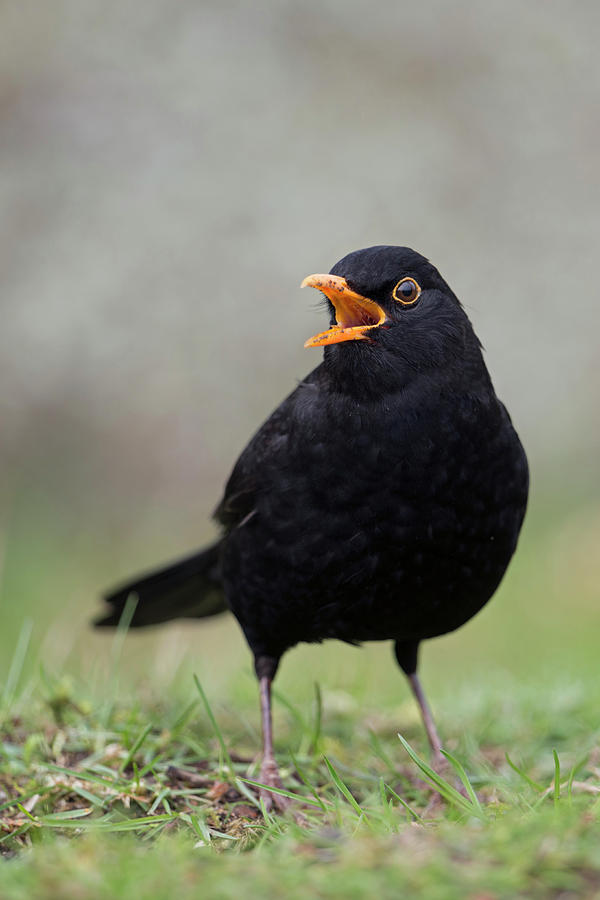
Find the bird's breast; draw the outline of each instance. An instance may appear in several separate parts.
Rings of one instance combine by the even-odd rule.
[[[421,405],[388,402],[375,408],[358,404],[323,402],[308,415],[302,410],[290,435],[285,453],[262,471],[256,517],[238,532],[236,570],[245,570],[244,589],[254,597],[248,602],[254,617],[263,603],[270,622],[272,590],[278,594],[276,622],[280,631],[292,621],[301,641],[333,636],[349,640],[390,637],[402,626],[403,633],[427,636],[457,628],[491,596],[513,552],[524,511],[526,492],[526,466],[522,449],[503,407],[493,397],[480,400]]]

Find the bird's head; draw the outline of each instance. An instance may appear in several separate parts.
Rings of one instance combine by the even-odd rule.
[[[436,269],[425,257],[406,247],[376,246],[350,253],[338,262],[328,274],[314,274],[304,279],[302,285],[316,288],[326,296],[331,315],[330,328],[307,339],[305,347],[326,347],[326,363],[338,371],[349,366],[377,376],[383,372],[394,373],[403,381],[411,373],[434,369],[444,369],[453,363],[460,365],[462,359],[469,368],[483,366],[479,342],[458,299]]]

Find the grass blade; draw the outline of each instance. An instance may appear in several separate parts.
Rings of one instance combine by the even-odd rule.
[[[152,729],[152,724],[148,723],[142,731],[134,743],[127,755],[121,763],[118,770],[121,775],[127,767],[132,761],[138,750],[139,750],[150,733]]]
[[[553,747],[554,769],[554,779],[553,796],[555,805],[559,802],[560,798],[560,780],[561,774],[560,763],[557,751]]]
[[[247,786],[247,785],[240,776],[236,777],[234,782],[237,789],[251,804],[259,808],[260,808],[260,804],[258,799],[255,795]]]
[[[9,711],[13,701],[24,666],[33,628],[33,621],[28,618],[23,623],[11,661],[8,673],[2,694],[2,707],[5,714]]]
[[[402,778],[402,776],[397,771],[397,767],[390,757],[384,749],[378,735],[371,729],[369,729],[369,743],[374,754],[382,761],[389,771],[389,773],[394,775],[395,777]]]
[[[130,593],[127,599],[112,641],[111,652],[111,670],[108,684],[107,697],[107,702],[104,714],[104,723],[106,729],[112,717],[116,702],[119,685],[120,663],[123,651],[125,639],[139,599],[136,594]]]
[[[0,844],[7,842],[21,835],[26,833],[34,827],[37,827],[29,820],[17,828],[13,830],[8,832],[0,837]]]
[[[353,808],[359,817],[367,819],[367,816],[354,797],[349,789],[342,780],[328,758],[324,756],[323,758],[330,775],[337,789]]]
[[[207,697],[197,675],[195,673],[193,676],[195,684],[202,700],[205,710],[218,741],[223,759],[231,775],[234,771],[232,761],[226,746],[224,738],[213,713]]]
[[[61,811],[44,815],[37,818],[37,821],[45,825],[54,826],[59,826],[71,820],[79,819],[90,815],[92,811],[92,807],[87,807],[83,808],[78,808]]]
[[[198,704],[198,700],[194,698],[179,715],[171,726],[170,731],[173,736],[176,736],[185,726],[191,717]]]
[[[307,724],[302,715],[292,702],[284,695],[280,693],[278,689],[272,686],[272,695],[273,699],[286,708],[296,723],[303,735],[307,733],[308,728]]]
[[[505,753],[505,757],[508,764],[528,785],[538,792],[542,792],[546,789],[543,786],[531,779],[529,775],[521,769],[515,764],[507,753]]]
[[[293,753],[290,753],[293,765],[299,777],[304,784],[311,792],[316,801],[320,804],[323,811],[326,811],[326,806],[318,794],[316,788],[312,785],[303,769],[299,764]]]
[[[419,757],[402,735],[397,734],[404,748],[413,761],[430,782],[434,785],[442,797],[448,802],[462,811],[478,817],[485,820],[485,815],[480,807],[474,805],[472,801],[466,798],[455,788],[436,772],[423,760]]]
[[[189,820],[191,825],[199,840],[208,846],[212,844],[212,837],[208,826],[202,816],[193,814],[189,814]],[[181,818],[188,819],[188,815],[184,814]]]
[[[412,808],[403,798],[399,796],[393,788],[386,783],[385,786],[386,790],[400,803],[402,807],[406,809],[409,814],[420,824],[424,824],[421,816],[417,813]]]
[[[77,785],[72,785],[70,789],[79,796],[80,796],[89,803],[98,808],[104,808],[104,801],[99,797]]]
[[[322,715],[323,707],[321,690],[318,682],[315,682],[315,713],[313,731],[309,747],[309,753],[319,753],[321,746]]]
[[[589,758],[589,754],[587,754],[579,760],[571,769],[569,774],[567,788],[567,795],[570,803],[572,800],[572,793],[574,780],[576,775],[587,763]]]
[[[455,757],[445,750],[442,750],[443,755],[452,765],[455,769],[468,794],[471,801],[483,816],[484,815],[484,811],[467,775],[461,763]]]
[[[314,801],[309,798],[295,794],[287,790],[268,786],[256,781],[240,777],[239,780],[245,783],[264,790],[289,798],[302,804],[306,804],[317,807],[321,807],[323,803]]]
[[[46,763],[47,770],[56,773],[65,775],[71,778],[77,779],[81,781],[86,781],[99,784],[110,788],[117,789],[118,783],[114,777],[115,773],[111,770],[107,770],[113,778],[103,777],[86,770],[79,771],[61,766],[51,763]]]

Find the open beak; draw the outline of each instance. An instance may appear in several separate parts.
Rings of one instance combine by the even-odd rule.
[[[368,339],[368,331],[384,323],[386,319],[386,313],[377,303],[352,291],[345,279],[339,276],[323,274],[313,274],[303,280],[301,287],[309,286],[318,289],[328,298],[335,308],[336,322],[329,330],[314,335],[305,342],[305,347],[315,347],[348,341]]]

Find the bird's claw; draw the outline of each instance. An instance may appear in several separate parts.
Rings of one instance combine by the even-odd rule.
[[[263,760],[258,781],[264,786],[259,789],[259,796],[265,807],[268,812],[275,808],[282,812],[287,811],[292,803],[291,799],[277,792],[277,790],[284,790],[276,760]],[[275,791],[269,790],[271,788],[277,789]]]
[[[307,821],[303,813],[297,809],[293,809],[294,805],[294,800],[275,791],[284,790],[276,760],[263,760],[260,772],[259,779],[260,783],[265,786],[259,789],[259,796],[267,812],[271,812],[275,809],[282,814],[291,811],[295,822],[300,825],[306,825]],[[277,790],[268,790],[272,788]]]

